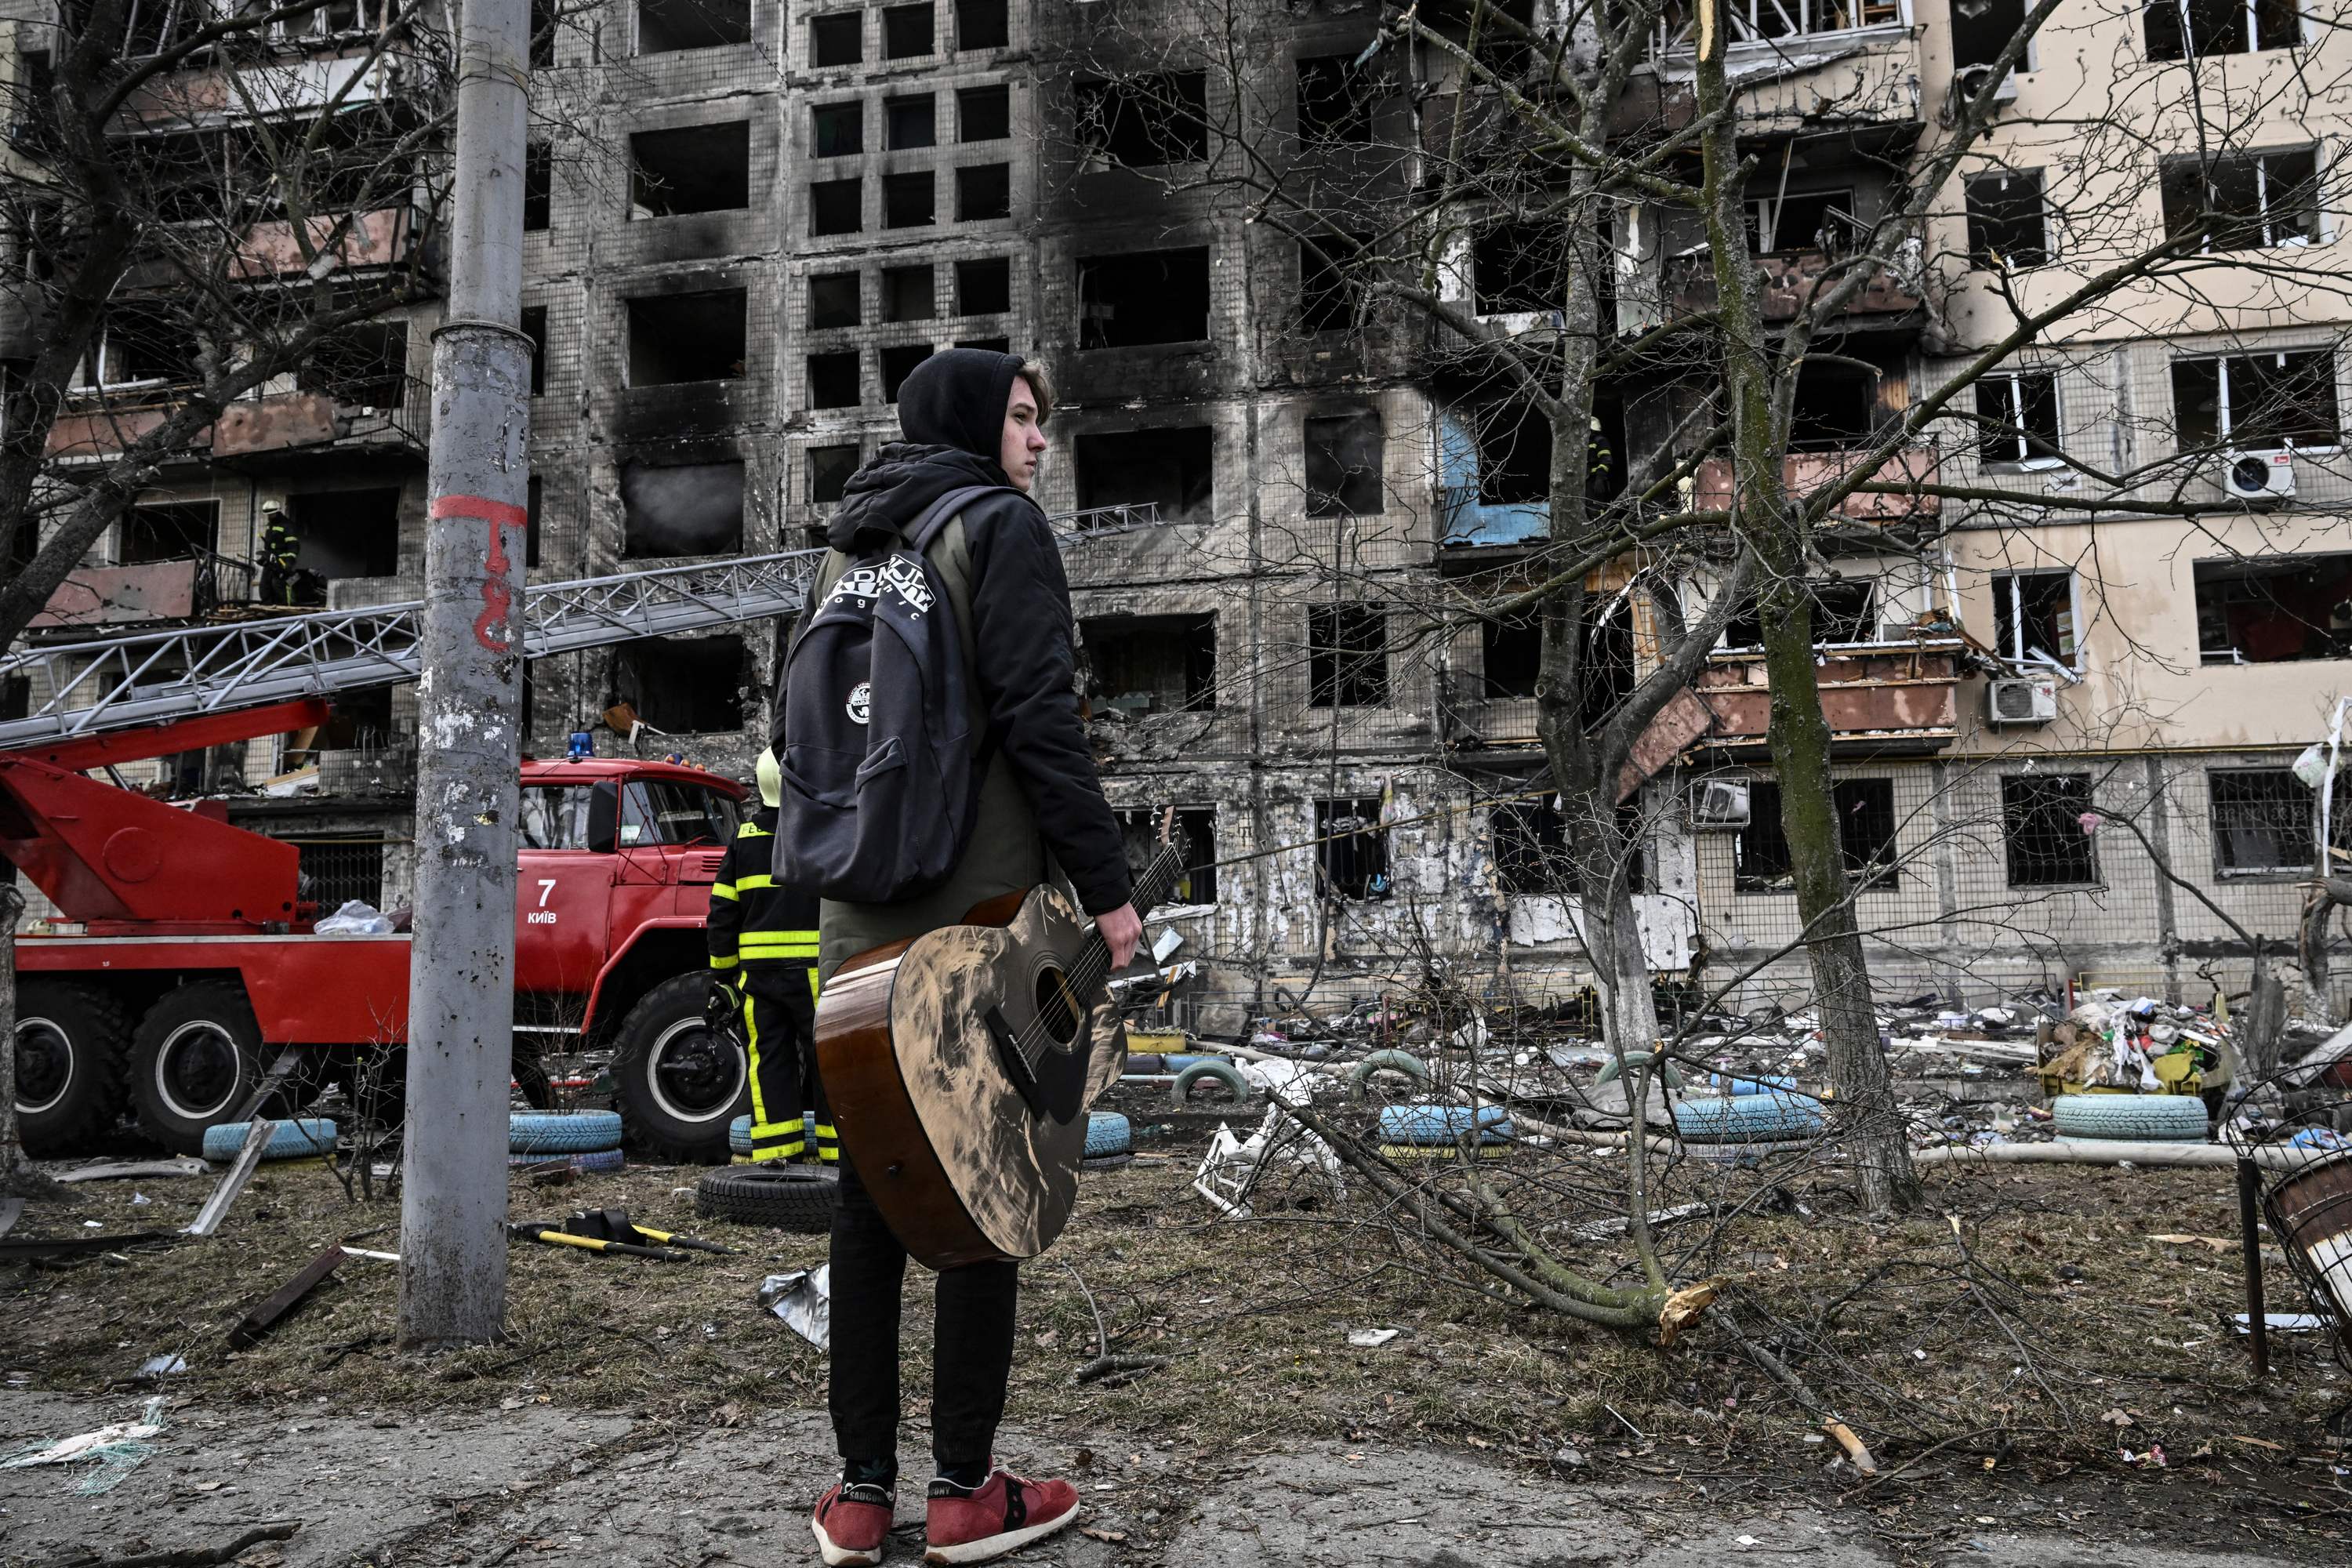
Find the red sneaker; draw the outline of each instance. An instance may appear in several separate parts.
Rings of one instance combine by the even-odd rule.
[[[931,1480],[927,1492],[927,1564],[962,1564],[992,1561],[1061,1530],[1076,1519],[1081,1504],[1072,1485],[1062,1480],[1033,1481],[996,1468],[980,1487],[969,1490],[941,1478]]]
[[[810,1523],[824,1563],[833,1568],[882,1563],[894,1517],[895,1500],[891,1493],[877,1485],[838,1483],[827,1490],[815,1505]]]

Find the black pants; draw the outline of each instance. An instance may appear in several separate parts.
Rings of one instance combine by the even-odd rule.
[[[751,1089],[752,1157],[755,1163],[781,1160],[805,1160],[830,1164],[836,1160],[835,1136],[815,1069],[814,1037],[813,970],[806,966],[746,962],[742,965],[743,1022]]]
[[[839,1165],[841,1200],[831,1232],[831,1321],[830,1408],[840,1454],[845,1460],[894,1458],[899,1421],[899,1337],[901,1295],[908,1256],[861,1183],[845,1151]],[[941,1466],[987,1463],[1004,1405],[1015,1331],[1017,1264],[986,1262],[939,1273],[935,1289],[932,1418],[934,1459]]]

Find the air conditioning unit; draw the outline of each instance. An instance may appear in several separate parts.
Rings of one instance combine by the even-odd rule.
[[[2274,503],[2296,496],[2293,450],[2286,449],[2226,453],[2222,460],[2221,482],[2230,498],[2251,503]]]
[[[1988,64],[1963,68],[1956,74],[1955,93],[1961,100],[1972,100],[1980,90],[1993,68]],[[2014,102],[2019,93],[2017,72],[2013,70],[2003,77],[1995,91],[1992,101],[1997,104]]]
[[[1691,806],[1693,824],[1697,826],[1742,827],[1750,823],[1750,791],[1744,782],[1717,779],[1700,781],[1693,789]]]
[[[2057,683],[2054,679],[2034,678],[1995,679],[1988,683],[1988,721],[1995,726],[2052,722],[2057,716]]]

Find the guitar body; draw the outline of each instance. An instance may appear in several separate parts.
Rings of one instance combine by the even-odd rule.
[[[932,1268],[1038,1256],[1057,1237],[1074,1208],[1089,1102],[1117,1074],[1124,1037],[1101,979],[1084,986],[1071,975],[1093,927],[1055,888],[1045,886],[982,905],[962,923],[877,949],[846,963],[820,993],[814,1044],[835,1122],[847,1156],[898,1239],[919,1261]]]

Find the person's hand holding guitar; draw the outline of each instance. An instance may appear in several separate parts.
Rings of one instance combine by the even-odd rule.
[[[1142,931],[1142,922],[1133,904],[1129,902],[1096,917],[1095,923],[1109,950],[1112,972],[1122,969],[1135,954]]]

